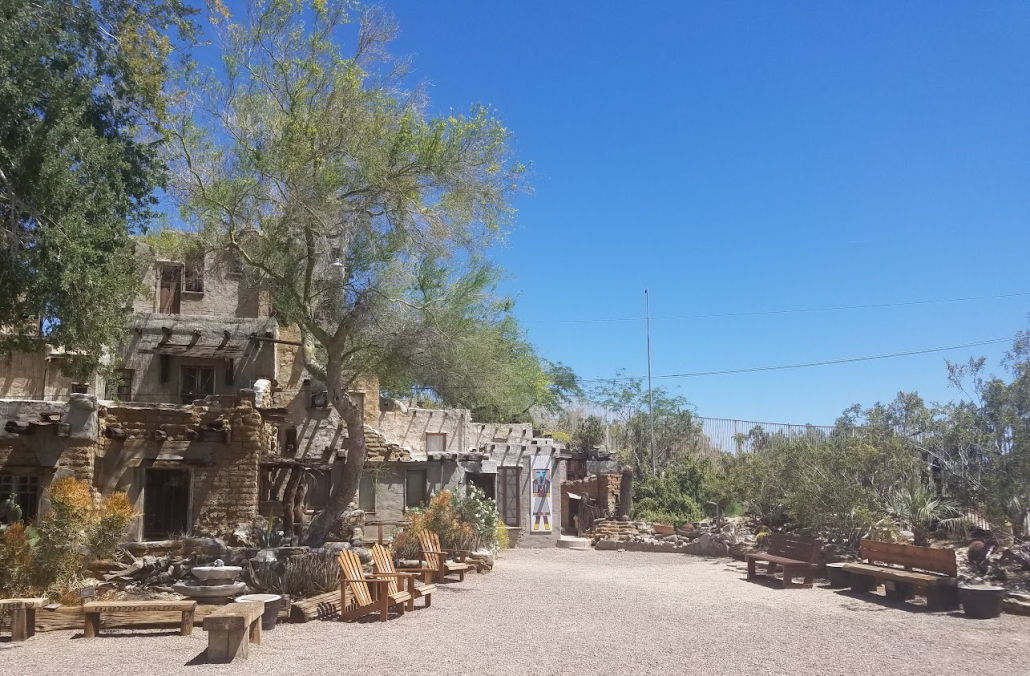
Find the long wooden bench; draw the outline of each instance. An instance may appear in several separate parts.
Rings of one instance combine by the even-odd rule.
[[[767,563],[764,577],[776,581],[775,574],[778,567],[782,567],[782,588],[799,587],[812,588],[815,570],[818,566],[820,553],[822,548],[822,541],[779,533],[773,533],[770,537],[770,545],[767,553],[755,552],[746,555],[748,569],[747,576],[749,580],[762,576],[756,570],[756,563],[761,562]],[[801,584],[794,583],[793,578],[803,572],[805,581]]]
[[[154,613],[181,612],[180,634],[184,636],[191,635],[193,626],[195,609],[197,605],[195,601],[114,601],[112,602],[91,602],[84,604],[83,609],[85,621],[84,626],[84,638],[93,638],[99,635],[101,613]],[[145,619],[152,622],[153,618],[149,617]]]
[[[903,602],[915,594],[926,595],[928,608],[933,611],[954,610],[959,607],[957,583],[957,564],[954,550],[863,540],[861,544],[861,556],[867,563],[846,563],[842,568],[851,574],[852,592],[863,593],[874,591],[883,580],[887,589],[888,596]]]
[[[24,641],[35,634],[35,610],[46,606],[50,601],[46,598],[14,598],[0,600],[0,611],[8,611],[11,615],[11,630],[12,642],[19,642]]]
[[[208,634],[207,659],[212,662],[230,662],[236,658],[245,659],[249,657],[249,644],[261,645],[262,631],[261,622],[265,604],[260,601],[248,601],[227,604],[204,618],[202,627]]]

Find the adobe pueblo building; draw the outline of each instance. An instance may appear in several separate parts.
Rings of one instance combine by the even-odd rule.
[[[227,536],[240,527],[274,515],[296,531],[328,500],[333,478],[347,454],[347,429],[329,403],[325,387],[304,369],[297,330],[277,323],[268,291],[250,282],[239,266],[208,253],[179,261],[154,258],[144,279],[149,291],[134,302],[135,319],[122,347],[112,349],[113,377],[76,383],[60,372],[61,349],[41,343],[37,351],[0,358],[0,496],[15,494],[28,520],[45,508],[47,486],[56,477],[70,475],[90,483],[98,496],[125,490],[141,515],[130,527],[129,540],[162,540],[188,536]],[[534,438],[531,423],[507,425],[476,423],[467,409],[420,409],[380,396],[377,381],[366,378],[352,393],[361,404],[368,450],[356,506],[365,513],[366,524],[385,524],[388,530],[436,491],[478,486],[497,502],[499,514],[518,546],[553,546],[561,531],[562,501],[557,488],[565,478],[565,451],[551,440]]]

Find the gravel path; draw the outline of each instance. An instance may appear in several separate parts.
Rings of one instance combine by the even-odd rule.
[[[742,563],[668,554],[549,550],[506,551],[493,573],[438,587],[433,606],[383,624],[378,622],[286,624],[265,635],[265,644],[251,649],[251,659],[225,666],[203,663],[206,634],[198,627],[188,639],[169,632],[114,633],[87,642],[71,631],[43,633],[23,644],[0,643],[0,674],[188,674],[309,675],[366,672],[394,674],[573,674],[702,673],[708,676],[750,674],[925,674],[929,675],[989,673],[993,676],[1026,676],[1030,671],[1030,618],[1005,615],[996,620],[979,621],[851,598],[848,593],[824,589],[784,590],[745,581]]]

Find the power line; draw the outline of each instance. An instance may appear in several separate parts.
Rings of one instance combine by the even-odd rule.
[[[1030,296],[1030,292],[1018,292],[1006,294],[963,297],[947,299],[923,300],[890,303],[849,305],[825,307],[781,309],[758,311],[750,311],[689,315],[671,315],[650,317],[654,320],[686,320],[778,315],[805,313],[887,308],[952,303],[1011,298]],[[537,320],[523,320],[528,323],[594,323],[617,322],[643,322],[647,318],[639,317],[626,317],[622,318],[604,318]]]
[[[940,352],[1005,342],[1011,341],[1011,337],[1006,337],[944,347],[939,347],[884,354],[811,362],[771,366],[764,366],[701,372],[659,375],[653,377],[665,379],[697,377],[793,369],[876,360]],[[578,379],[578,382],[620,382],[638,380],[637,376],[636,377]]]

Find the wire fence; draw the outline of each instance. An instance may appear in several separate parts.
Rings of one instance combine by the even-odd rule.
[[[832,426],[823,426],[807,424],[775,423],[732,419],[700,417],[695,417],[701,433],[694,438],[696,452],[704,453],[713,452],[748,453],[760,450],[774,441],[794,441],[803,439],[813,442],[823,441],[854,434],[854,430]]]

